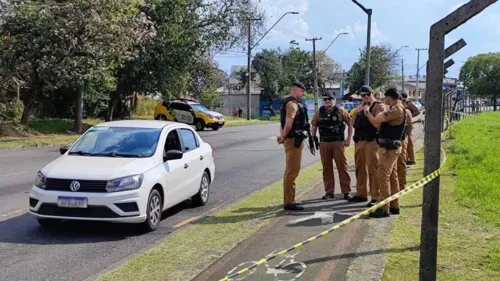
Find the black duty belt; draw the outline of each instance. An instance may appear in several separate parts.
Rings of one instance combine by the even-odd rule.
[[[354,136],[353,139],[355,142],[362,141],[374,141],[375,139],[375,137],[358,136]]]
[[[379,139],[378,139],[377,138],[377,142],[379,146],[379,147],[387,149],[396,149],[400,147],[401,147],[402,144],[400,140]]]

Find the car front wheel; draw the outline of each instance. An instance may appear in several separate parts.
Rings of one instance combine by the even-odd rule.
[[[144,231],[153,231],[157,229],[161,221],[162,211],[162,199],[160,194],[157,189],[153,189],[150,194],[149,197],[146,210],[147,214],[146,220],[143,224]]]
[[[192,197],[193,205],[198,206],[196,207],[204,206],[208,201],[209,197],[209,193],[210,179],[208,174],[205,170],[204,172],[201,180],[200,187],[198,193],[194,196]]]
[[[195,122],[195,127],[197,131],[203,131],[205,126],[204,121],[200,119],[197,119]]]

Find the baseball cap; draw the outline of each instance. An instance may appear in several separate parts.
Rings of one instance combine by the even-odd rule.
[[[335,97],[335,95],[334,94],[330,92],[327,92],[323,94],[322,97],[325,98],[329,98],[334,99]]]
[[[369,86],[367,85],[363,85],[363,87],[362,85],[358,91],[360,93],[373,93],[373,89]]]

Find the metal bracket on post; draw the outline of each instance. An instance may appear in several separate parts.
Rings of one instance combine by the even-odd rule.
[[[424,143],[425,149],[424,170],[424,174],[428,175],[439,169],[440,165],[441,150],[441,121],[443,97],[443,81],[445,52],[444,48],[445,41],[444,36],[478,14],[498,0],[471,0],[431,26],[430,30],[429,51],[429,58],[427,66],[426,93],[426,121],[425,136]],[[440,177],[438,177],[426,185],[423,192],[421,235],[419,281],[435,281],[437,272],[438,216],[439,218],[439,191]]]

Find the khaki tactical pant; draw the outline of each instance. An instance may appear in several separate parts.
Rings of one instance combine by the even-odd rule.
[[[348,169],[347,160],[345,154],[345,147],[341,141],[336,141],[334,142],[320,142],[320,155],[322,163],[323,169],[323,180],[326,193],[330,193],[334,194],[335,188],[335,184],[333,166],[333,161],[335,161],[339,175],[340,187],[343,194],[351,192],[350,184],[351,180],[348,173]]]
[[[408,136],[406,136],[406,137],[402,142],[402,146],[401,153],[398,158],[397,165],[397,173],[400,190],[406,186],[407,182],[407,177],[406,164],[407,154]]]
[[[397,149],[390,149],[380,148],[379,153],[379,174],[378,172],[379,182],[378,186],[380,189],[380,194],[381,196],[380,201],[384,200],[388,198],[393,194],[399,192],[399,185],[397,173],[397,163],[400,153],[401,155],[402,148],[400,147]],[[390,202],[390,207],[399,209],[399,199]],[[380,208],[388,212],[389,210],[389,206],[386,204]]]
[[[415,161],[414,147],[412,138],[412,134],[411,130],[410,130],[407,137],[408,138],[407,147],[407,161]]]
[[[355,164],[356,170],[357,188],[356,195],[360,197],[367,198],[367,184],[369,178],[370,188],[370,195],[372,200],[379,200],[380,195],[378,187],[377,188],[378,182],[377,177],[378,169],[378,165],[379,159],[378,154],[379,148],[376,141],[358,141],[355,145]]]
[[[295,202],[295,192],[296,186],[295,181],[299,173],[301,166],[301,162],[303,145],[302,143],[300,148],[294,147],[294,139],[290,138],[285,139],[283,144],[285,148],[286,160],[286,165],[285,169],[283,187],[284,185],[284,204],[286,205],[291,204]]]

